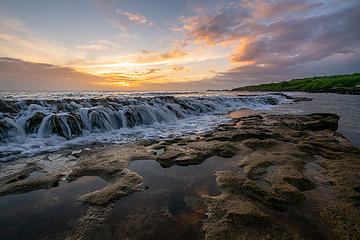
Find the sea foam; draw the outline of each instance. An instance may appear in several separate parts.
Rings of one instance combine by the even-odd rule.
[[[242,109],[264,110],[269,108],[273,105],[290,102],[284,95],[273,94],[244,96],[228,95],[203,96],[199,95],[195,96],[191,95],[174,96],[170,94],[163,96],[155,95],[142,97],[137,95],[121,97],[78,98],[28,99],[0,99],[0,161],[6,161],[20,157],[31,156],[41,152],[58,150],[62,148],[77,145],[86,145],[94,142],[109,143],[123,143],[135,141],[141,139],[164,139],[176,136],[195,134],[211,130],[217,125],[229,121],[229,117],[223,114],[232,111]]]

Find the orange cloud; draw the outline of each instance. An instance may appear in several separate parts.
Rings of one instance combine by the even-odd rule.
[[[120,9],[118,9],[117,8],[116,13],[124,16],[130,21],[135,22],[141,24],[147,24],[151,26],[155,24],[154,23],[148,20],[146,17],[139,14],[134,14],[127,11],[124,11]]]
[[[172,69],[173,71],[177,72],[186,71],[184,72],[189,72],[189,69],[183,66],[175,65]]]
[[[90,51],[105,50],[109,48],[108,46],[101,44],[90,44],[88,45],[81,45],[77,46],[77,49]]]
[[[143,52],[132,59],[132,62],[137,63],[150,63],[161,62],[165,62],[169,60],[185,57],[189,54],[180,48],[173,48],[169,50],[164,52],[147,51],[143,51]]]
[[[312,3],[308,1],[300,0],[295,0],[291,1],[285,0],[276,0],[278,1],[272,0],[268,1],[260,0],[244,0],[240,5],[245,8],[249,9],[252,13],[255,18],[270,18],[277,17],[280,15],[294,14],[298,14],[312,9],[324,5],[321,3]]]
[[[99,74],[100,76],[111,77],[121,77],[125,78],[136,77],[141,77],[156,73],[162,70],[160,69],[155,68],[151,68],[149,69],[145,69],[145,71],[137,71],[119,72],[111,72],[100,74]]]

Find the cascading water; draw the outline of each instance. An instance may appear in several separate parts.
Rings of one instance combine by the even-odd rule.
[[[228,120],[228,118],[220,114],[240,109],[264,109],[270,106],[290,101],[283,95],[233,96],[203,96],[177,97],[171,96],[108,98],[71,99],[21,100],[0,100],[0,161],[5,161],[19,157],[32,155],[44,151],[53,151],[67,146],[97,142],[107,142],[122,143],[144,138],[165,138],[171,135],[175,136],[198,133],[209,130],[216,125]]]

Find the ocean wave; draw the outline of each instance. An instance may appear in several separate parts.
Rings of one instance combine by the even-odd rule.
[[[133,97],[82,98],[84,99],[69,98],[60,100],[56,99],[0,100],[0,161],[7,161],[15,158],[33,155],[45,151],[53,151],[68,146],[98,142],[104,142],[123,143],[137,140],[143,138],[166,138],[170,136],[193,134],[209,130],[217,124],[227,121],[228,117],[221,115],[227,112],[242,109],[266,109],[273,105],[290,102],[284,95],[268,94],[270,95],[236,96],[203,96],[179,97],[171,96]]]

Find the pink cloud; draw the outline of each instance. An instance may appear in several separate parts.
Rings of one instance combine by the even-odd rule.
[[[139,24],[147,24],[151,26],[155,24],[154,23],[148,20],[146,17],[139,14],[134,14],[127,11],[121,10],[122,9],[117,9],[116,12],[117,14],[125,16],[128,20]]]
[[[234,79],[244,82],[249,81],[285,80],[296,73],[312,68],[311,72],[317,72],[311,67],[315,61],[319,67],[323,61],[324,66],[320,69],[327,69],[325,63],[332,56],[337,56],[337,62],[342,57],[354,53],[351,61],[359,61],[360,55],[354,50],[360,48],[360,34],[357,23],[360,22],[360,2],[353,2],[340,6],[328,4],[329,8],[324,11],[324,6],[316,2],[293,0],[288,1],[282,0],[257,0],[255,1],[244,1],[231,7],[226,7],[214,13],[200,15],[181,19],[185,42],[210,46],[223,45],[232,47],[232,54],[228,56],[233,65],[228,71],[216,76],[219,81]],[[356,62],[359,68],[360,62]],[[329,72],[335,70],[329,68]]]

